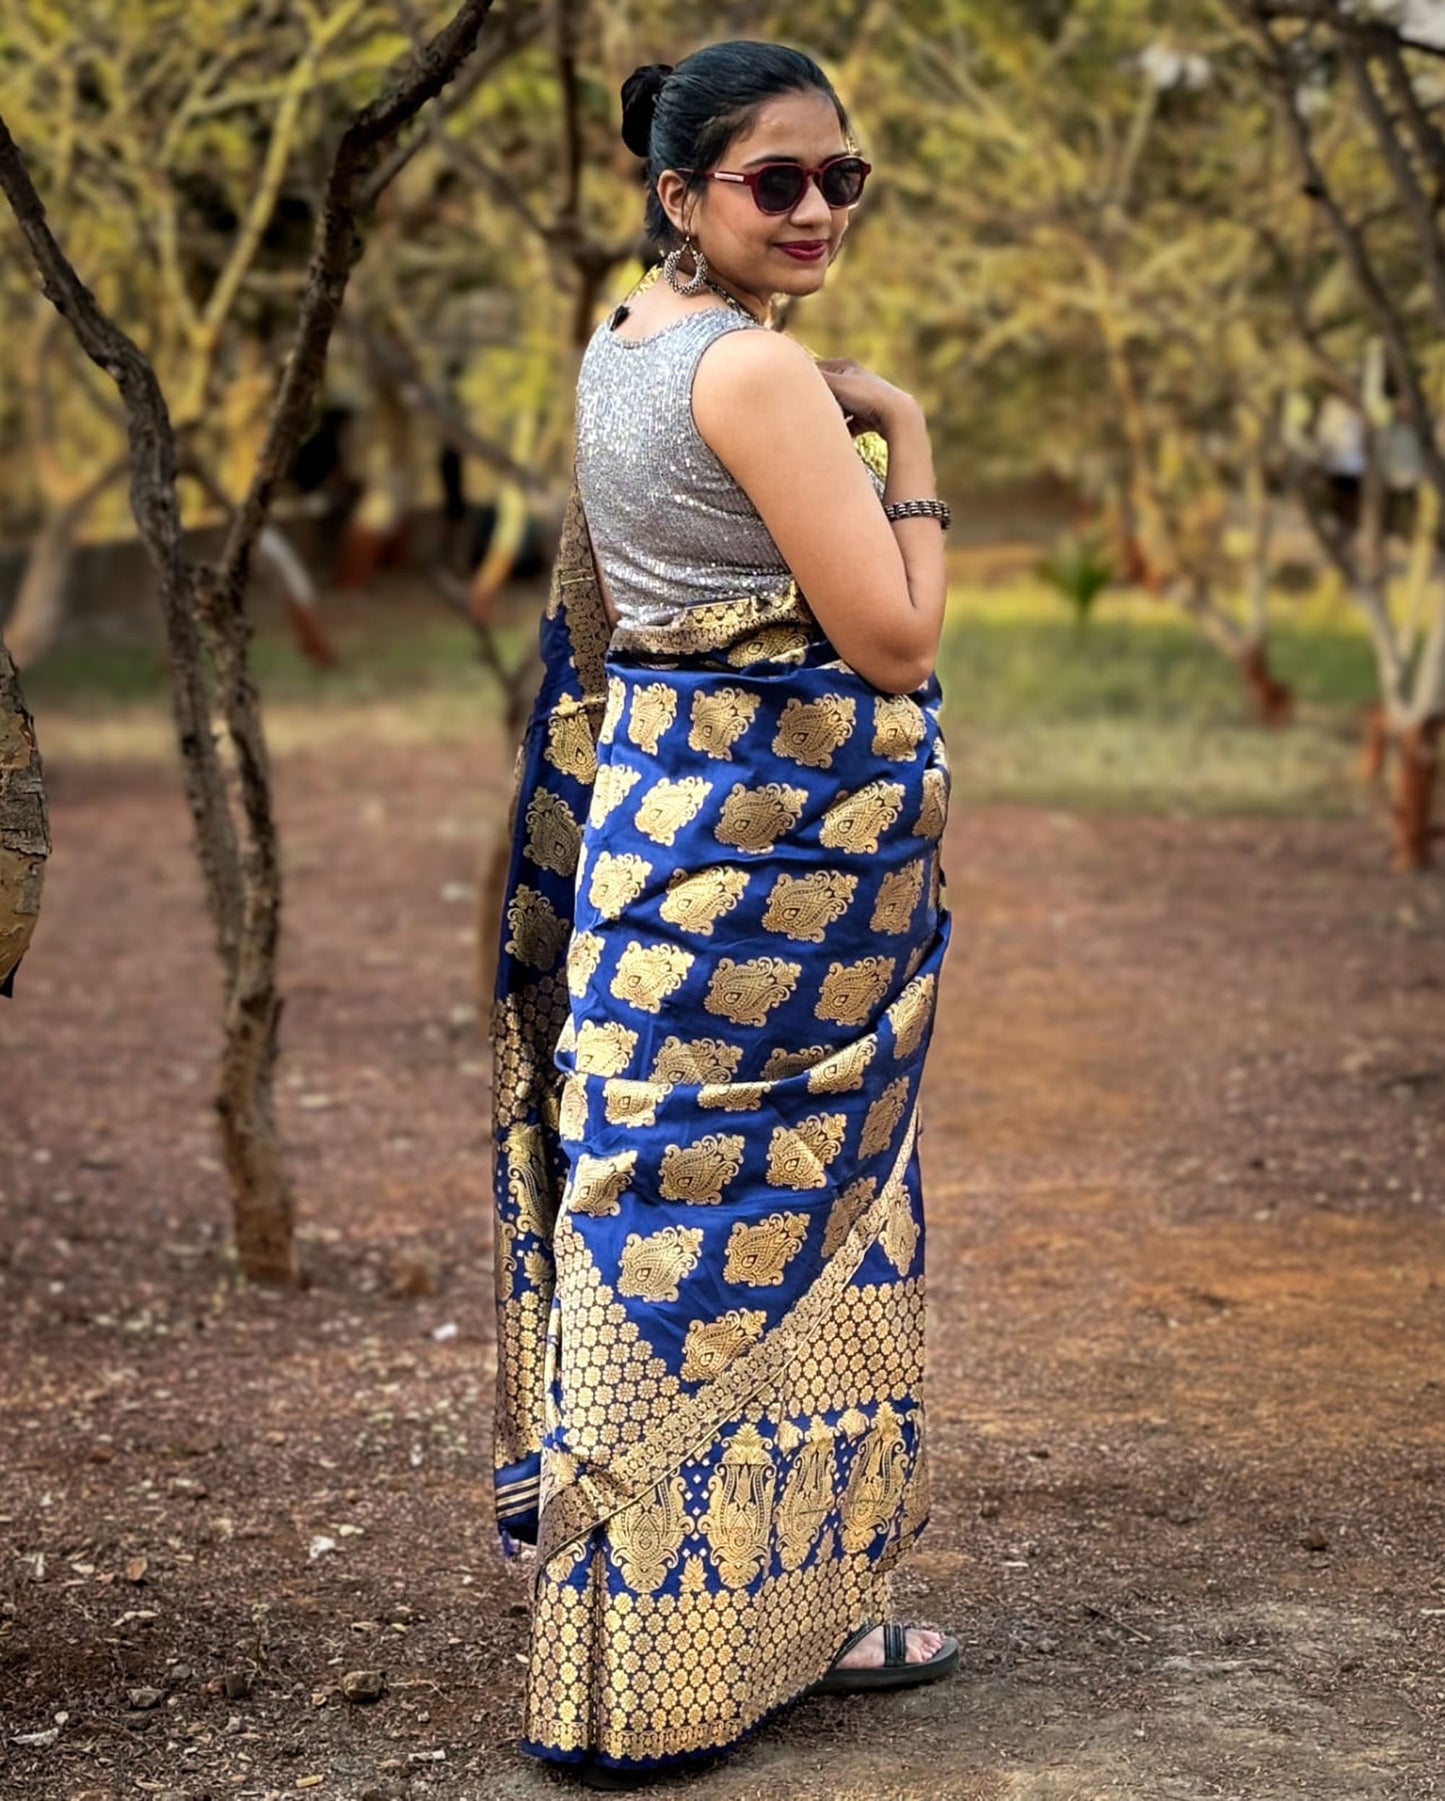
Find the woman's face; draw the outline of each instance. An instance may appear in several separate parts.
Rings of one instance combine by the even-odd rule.
[[[850,208],[831,208],[813,179],[790,214],[767,214],[758,209],[748,185],[709,180],[700,193],[687,193],[683,177],[666,170],[659,178],[659,198],[673,223],[700,243],[714,278],[742,297],[752,296],[765,306],[775,292],[801,296],[819,291],[849,225]],[[735,136],[715,167],[742,171],[767,161],[791,161],[812,168],[848,150],[832,101],[817,89],[779,95],[762,104],[752,125]],[[814,261],[787,254],[782,245],[820,242],[826,247]]]

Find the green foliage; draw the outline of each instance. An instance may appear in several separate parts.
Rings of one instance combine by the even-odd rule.
[[[1036,574],[1072,608],[1077,626],[1081,628],[1087,624],[1095,600],[1114,578],[1114,568],[1102,533],[1097,528],[1064,534],[1036,565]]]

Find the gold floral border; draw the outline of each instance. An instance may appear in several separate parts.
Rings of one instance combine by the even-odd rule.
[[[673,1403],[666,1427],[627,1452],[604,1479],[585,1475],[549,1499],[540,1519],[534,1586],[539,1585],[546,1565],[611,1515],[648,1493],[662,1477],[704,1449],[721,1427],[767,1387],[775,1385],[800,1341],[820,1326],[837,1303],[896,1202],[916,1138],[919,1112],[916,1103],[894,1165],[874,1202],[857,1218],[846,1240],[800,1300],[759,1343],[733,1361],[712,1383],[685,1401]]]
[[[664,625],[619,625],[612,634],[613,651],[661,656],[702,654],[729,646],[742,637],[777,626],[796,626],[812,634],[816,629],[814,616],[792,577],[776,592],[745,591],[713,601],[689,605],[678,619]]]

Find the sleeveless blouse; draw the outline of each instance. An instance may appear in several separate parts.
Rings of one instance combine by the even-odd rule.
[[[697,363],[707,346],[729,331],[767,329],[725,305],[688,314],[644,339],[621,339],[611,328],[615,309],[603,317],[584,351],[579,371],[576,416],[576,469],[579,492],[597,560],[617,608],[619,625],[654,627],[672,624],[689,608],[744,593],[781,594],[789,588],[792,574],[752,501],[701,436],[692,414],[691,391]],[[881,496],[884,482],[870,469],[870,477]]]

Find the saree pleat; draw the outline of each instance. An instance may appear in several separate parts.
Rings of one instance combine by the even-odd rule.
[[[821,1674],[850,1630],[888,1615],[887,1574],[927,1523],[929,1498],[923,1403],[924,1221],[917,1152],[918,1092],[949,927],[938,856],[949,792],[935,681],[911,696],[883,695],[836,657],[794,586],[691,608],[677,627],[609,632],[575,481],[542,632],[546,674],[518,761],[504,935],[493,1021],[498,1378],[495,1423],[495,1505],[505,1551],[536,1545],[524,1749],[544,1758],[647,1767],[715,1753],[741,1740]]]

